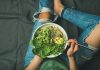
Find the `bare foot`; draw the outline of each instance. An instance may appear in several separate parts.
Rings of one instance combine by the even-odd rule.
[[[54,9],[56,13],[56,14],[60,16],[62,11],[64,7],[61,2],[61,0],[54,0]]]

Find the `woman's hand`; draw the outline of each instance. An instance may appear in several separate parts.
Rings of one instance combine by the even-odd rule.
[[[76,39],[70,39],[68,42],[68,46],[70,46],[67,52],[67,56],[69,57],[73,57],[73,56],[79,49],[79,47],[77,43]]]

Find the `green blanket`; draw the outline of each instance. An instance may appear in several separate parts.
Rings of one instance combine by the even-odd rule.
[[[69,70],[69,66],[68,68],[67,64],[65,64],[62,60],[58,59],[48,59],[44,61],[40,66],[39,70]]]

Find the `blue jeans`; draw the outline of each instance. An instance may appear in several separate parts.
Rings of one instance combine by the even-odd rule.
[[[77,64],[82,64],[86,61],[91,59],[95,53],[96,52],[91,45],[90,47],[89,45],[85,43],[85,40],[89,35],[94,28],[99,22],[100,18],[99,16],[89,14],[75,10],[67,8],[68,9],[64,9],[61,14],[61,17],[71,22],[76,25],[82,29],[83,29],[83,31],[79,38],[78,39],[78,43],[87,47],[87,48],[81,46],[80,49],[76,54],[76,56],[75,54]],[[32,59],[33,57],[34,59],[34,54],[32,52],[32,46],[33,45],[29,44],[26,54],[25,58],[25,62],[24,66],[28,65]],[[37,28],[39,26],[45,23],[46,22],[51,22],[49,21],[44,21],[46,20],[41,21],[38,19],[36,20],[35,20],[33,28],[33,32],[31,33],[35,33],[34,32]],[[67,62],[68,62],[66,54],[65,53],[59,56],[61,57],[61,58]],[[45,0],[45,1],[39,0],[44,3],[46,3],[44,2],[48,0]],[[40,9],[42,8],[41,6]],[[90,48],[92,47],[92,49]]]
[[[30,42],[26,53],[24,66],[26,66],[30,63],[33,58],[34,58],[35,54],[32,53],[32,50],[33,48],[31,43]],[[45,23],[48,23],[50,21],[40,20],[35,20],[33,28],[32,34],[34,34],[35,30],[40,26]],[[31,37],[31,39],[32,39],[32,38]]]
[[[78,52],[76,54],[76,56],[75,54],[77,64],[81,65],[82,64],[86,61],[91,59],[96,52],[97,52],[97,48],[95,48],[92,46],[86,43],[85,40],[90,34],[93,29],[94,29],[97,24],[99,24],[100,18],[100,16],[98,16],[86,13],[82,12],[72,9],[68,8],[64,8],[62,12],[61,13],[61,17],[71,22],[75,25],[82,29],[84,31],[82,33],[78,39],[78,43],[82,45],[81,47],[80,45],[80,48]],[[66,57],[64,53],[62,56],[61,54],[62,59],[65,59],[67,61],[69,60],[64,57]],[[86,47],[83,47],[84,46]]]
[[[53,5],[51,3],[50,5],[48,4],[52,2],[52,0],[39,0],[39,10],[38,11],[40,12],[36,12],[34,15],[34,24],[32,34],[33,34],[36,29],[41,25],[46,22],[50,22],[48,21],[41,21],[39,20],[37,15],[41,12],[41,10],[45,9],[43,8],[49,8],[47,9],[51,10],[52,14],[53,12],[51,9]],[[26,54],[24,61],[24,66],[27,66],[29,64],[32,59],[33,57],[34,59],[34,54],[32,52],[33,47],[32,46],[30,42],[29,43],[29,44]],[[31,37],[30,39],[32,39]]]

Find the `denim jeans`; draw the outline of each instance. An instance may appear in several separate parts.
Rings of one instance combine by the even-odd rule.
[[[97,24],[99,24],[100,18],[100,16],[98,16],[86,13],[82,12],[72,9],[68,8],[64,8],[62,12],[61,13],[61,17],[71,22],[75,25],[82,29],[83,31],[79,38],[78,39],[78,43],[81,45],[79,50],[76,54],[76,56],[75,54],[77,64],[81,65],[82,64],[86,61],[91,59],[95,53],[96,53],[98,49],[93,47],[93,46],[90,45],[85,42],[85,40],[90,34]],[[64,57],[65,54],[62,55],[63,59],[62,57],[63,60],[65,56]],[[65,59],[66,61],[68,60],[66,59]],[[83,47],[84,46],[86,47]]]
[[[82,64],[86,61],[91,59],[95,53],[96,52],[93,48],[93,47],[85,43],[85,41],[84,41],[89,35],[94,28],[99,22],[100,18],[99,16],[89,14],[75,10],[67,8],[68,9],[63,9],[62,14],[61,12],[61,17],[71,22],[76,25],[82,29],[83,29],[83,31],[79,38],[78,39],[78,43],[82,45],[83,45],[82,47],[81,45],[79,50],[75,55],[76,60],[77,64]],[[32,52],[32,46],[33,45],[29,44],[26,54],[25,58],[25,62],[24,66],[28,65],[32,59],[33,57],[34,59],[34,54]],[[42,20],[42,21],[38,19],[36,19],[34,23],[32,35],[36,29],[41,25],[47,22],[51,22],[52,21],[48,21]],[[51,7],[47,7],[49,6],[45,5],[45,2],[49,1],[50,0],[46,0],[42,1],[44,0],[40,0],[40,4],[39,2],[40,6],[39,5],[40,8],[39,9],[43,8],[41,7],[46,7],[51,9]],[[65,60],[68,64],[68,59],[66,55],[66,53],[65,53],[61,55],[60,54],[61,59]],[[83,47],[84,45],[85,47]]]
[[[31,62],[32,58],[34,58],[35,53],[34,55],[32,51],[33,47],[31,43],[30,42],[26,53],[24,66],[26,66]],[[36,29],[43,24],[46,23],[50,22],[51,21],[39,20],[35,20],[33,28],[32,35],[33,35]],[[32,38],[33,37],[29,38],[32,39]]]
[[[36,29],[41,25],[47,22],[48,22],[50,21],[40,20],[39,21],[38,16],[43,9],[45,9],[44,12],[46,10],[52,12],[52,13],[54,12],[50,9],[53,7],[53,3],[50,2],[52,2],[52,0],[39,0],[39,10],[38,11],[40,12],[36,12],[34,15],[34,24],[32,34],[33,34]],[[24,61],[24,67],[27,66],[31,61],[33,57],[34,59],[34,54],[32,52],[33,47],[32,46],[29,41],[29,45],[27,50],[26,53]],[[29,38],[32,39],[32,38],[33,37]],[[51,3],[52,4],[48,4],[50,3]]]

